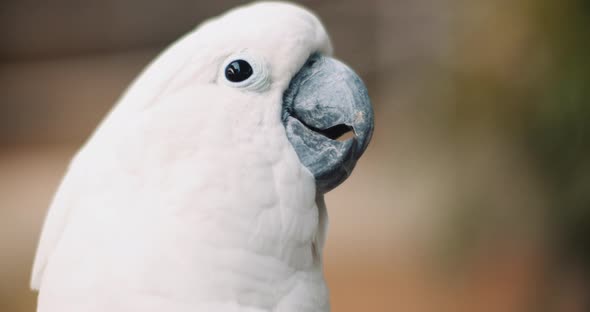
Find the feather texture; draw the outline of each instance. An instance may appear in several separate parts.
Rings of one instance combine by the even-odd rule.
[[[133,84],[73,160],[48,212],[35,260],[31,286],[40,290],[38,311],[324,311],[330,309],[320,261],[327,220],[323,198],[316,197],[314,177],[300,162],[288,141],[280,118],[282,95],[292,77],[313,52],[331,53],[331,46],[325,31],[316,17],[300,7],[282,3],[259,3],[234,10],[207,22],[180,40],[153,62]],[[264,61],[268,69],[268,86],[260,91],[242,90],[220,83],[220,67],[225,59],[235,53],[248,53]]]

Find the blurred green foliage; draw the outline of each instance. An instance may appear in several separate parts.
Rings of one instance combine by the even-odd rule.
[[[447,206],[449,211],[446,235],[440,244],[445,259],[454,266],[461,266],[469,261],[469,255],[485,254],[488,243],[535,239],[539,239],[554,258],[557,269],[590,270],[590,1],[584,0],[559,1],[555,0],[530,0],[487,5],[485,12],[496,10],[491,20],[475,23],[467,30],[461,29],[465,22],[460,20],[456,31],[457,51],[452,66],[453,93],[443,101],[455,109],[445,116],[449,128],[440,129],[449,136],[443,138],[455,149],[456,189]],[[467,15],[474,15],[473,10],[467,10]]]
[[[551,61],[548,72],[537,98],[538,103],[529,120],[527,136],[528,147],[541,179],[546,183],[550,202],[547,216],[557,235],[557,249],[567,260],[590,269],[590,125],[590,42],[590,2],[581,0],[566,2],[545,1],[540,7],[544,9],[541,27],[550,45]]]

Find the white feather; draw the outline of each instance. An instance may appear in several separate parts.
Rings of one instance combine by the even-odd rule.
[[[260,3],[236,9],[206,23],[180,40],[151,64],[129,89],[74,159],[50,208],[41,237],[33,270],[32,287],[40,290],[38,311],[324,311],[329,309],[320,256],[327,222],[323,199],[316,204],[315,183],[311,174],[299,161],[287,139],[280,119],[282,95],[290,80],[311,53],[331,54],[329,39],[317,18],[300,7],[282,3]],[[268,70],[264,88],[240,89],[221,82],[220,69],[227,57],[235,53],[246,53],[262,61]]]

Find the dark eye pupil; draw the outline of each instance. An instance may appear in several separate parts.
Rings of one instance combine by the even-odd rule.
[[[225,69],[225,75],[228,80],[232,82],[239,82],[244,81],[251,76],[253,72],[252,68],[249,63],[243,60],[235,60],[228,65]]]

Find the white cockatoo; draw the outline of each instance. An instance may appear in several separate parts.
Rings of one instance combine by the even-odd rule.
[[[373,127],[373,114],[365,86],[353,71],[331,57],[331,44],[325,30],[316,16],[299,6],[283,3],[258,3],[234,9],[205,23],[175,43],[155,60],[135,81],[72,161],[47,215],[33,268],[32,288],[39,290],[38,312],[219,311],[329,311],[329,300],[322,270],[322,250],[326,233],[327,217],[322,195],[346,179],[369,142]],[[349,130],[354,136],[346,141],[336,139]]]

